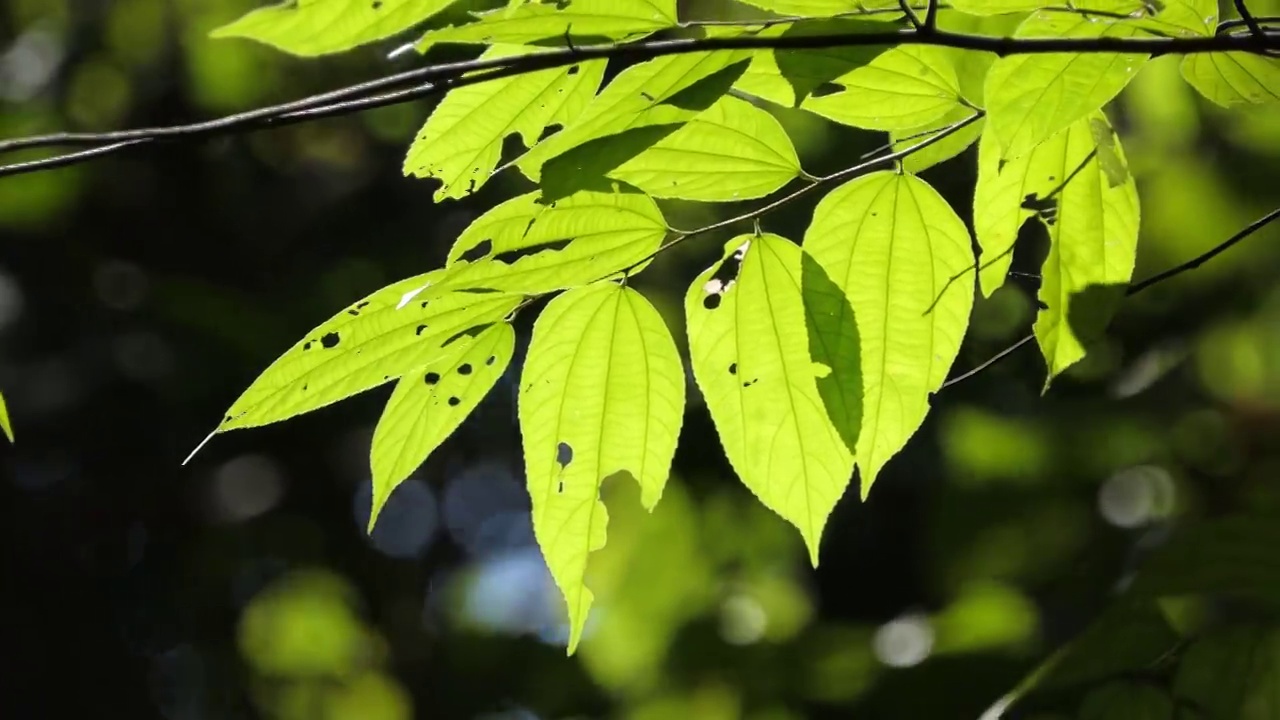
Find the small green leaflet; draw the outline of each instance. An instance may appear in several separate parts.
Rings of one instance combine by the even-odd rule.
[[[883,465],[905,445],[926,417],[929,395],[942,385],[957,354],[968,323],[974,295],[973,282],[951,281],[973,265],[970,237],[965,225],[943,198],[923,180],[911,175],[885,171],[858,178],[837,188],[819,202],[804,241],[804,248],[847,295],[861,344],[861,368],[864,386],[862,418],[856,453],[864,499]]]
[[[447,272],[426,294],[433,295],[454,290],[490,290],[538,294],[586,284],[609,276],[642,262],[658,250],[667,230],[661,211],[649,196],[636,192],[581,192],[564,199],[547,203],[541,202],[536,191],[503,202],[477,219],[462,233],[449,253]]]
[[[251,11],[236,21],[211,31],[212,38],[248,38],[295,55],[307,57],[340,52],[405,31],[453,4],[454,0],[295,0]]]
[[[514,163],[525,175],[536,182],[542,179],[545,163],[574,149],[587,145],[574,161],[588,166],[603,156],[608,166],[598,167],[600,177],[665,137],[709,107],[724,94],[745,68],[749,53],[744,51],[694,53],[660,58],[627,68],[605,87],[571,125],[537,145]],[[576,168],[568,168],[568,172],[581,172]]]
[[[964,151],[982,135],[986,122],[984,117],[936,142],[912,153],[901,160],[902,166],[907,172],[916,173],[952,158]],[[925,141],[954,124],[972,115],[974,111],[964,107],[958,107],[936,121],[917,128],[890,132],[890,139],[893,152],[900,152]]]
[[[920,45],[894,48],[884,52],[867,65],[856,69],[833,81],[846,89],[829,95],[809,97],[801,103],[801,107],[834,121],[861,128],[876,130],[900,130],[918,127],[939,119],[963,104],[954,63],[955,52],[947,48]]]
[[[564,0],[532,0],[521,5],[474,14],[479,21],[427,32],[416,44],[420,53],[439,43],[467,43],[482,44],[501,43],[522,44],[550,38],[562,38],[570,34],[579,37],[597,37],[611,39],[629,39],[677,26],[676,0],[569,0],[566,7]]]
[[[1056,212],[1040,215],[1050,234],[1050,250],[1043,266],[1039,298],[1046,307],[1039,314],[1033,330],[1048,365],[1047,389],[1051,380],[1085,356],[1085,344],[1105,329],[1125,292],[1134,270],[1139,224],[1139,206],[1136,185],[1127,172],[1121,182],[1107,172],[1100,161],[1097,124],[1110,128],[1102,112],[1074,124],[1063,134],[1063,152],[1054,159],[1045,159],[1045,168],[1052,167],[1056,177],[1069,178],[1058,195]],[[1112,140],[1111,150],[1119,162],[1125,162],[1118,141]]]
[[[1002,58],[994,62],[987,76],[985,94],[990,126],[1001,147],[1001,159],[1012,159],[1026,154],[1055,133],[1097,110],[1119,94],[1148,59],[1146,54],[1092,53],[1046,53]],[[1041,11],[1032,15],[1018,27],[1015,37],[1116,38],[1133,37],[1143,33],[1133,24],[1091,16]]]
[[[1181,71],[1184,79],[1206,98],[1218,105],[1226,107],[1242,104],[1260,104],[1280,101],[1280,59],[1241,52],[1190,54],[1182,60]]]
[[[603,282],[572,290],[552,300],[537,320],[521,379],[518,405],[535,535],[554,579],[566,599],[570,623],[569,654],[577,648],[593,597],[584,583],[589,554],[605,545],[608,514],[599,494],[604,479],[627,471],[640,484],[642,505],[651,510],[659,500],[670,470],[682,421],[686,379],[676,347],[658,311],[636,291],[615,283]]]
[[[455,343],[470,344],[475,338],[468,333],[503,319],[517,307],[524,297],[499,293],[491,294],[451,293],[423,299],[427,287],[445,276],[445,271],[439,270],[395,283],[372,294],[317,327],[266,369],[228,410],[217,432],[263,425],[283,420],[327,405],[396,378],[413,369],[431,363]]]
[[[803,173],[796,152],[786,132],[773,116],[743,100],[727,96],[680,128],[609,173],[609,177],[625,182],[654,197],[706,201],[722,201],[759,198],[774,192]]]
[[[1280,630],[1273,625],[1242,624],[1229,626],[1200,639],[1187,650],[1173,680],[1173,694],[1181,706],[1201,709],[1204,718],[1270,719],[1280,714]]]
[[[799,529],[816,567],[822,530],[830,514],[847,487],[853,472],[853,457],[827,413],[817,380],[831,368],[821,367],[812,360],[802,288],[802,253],[798,247],[780,236],[739,236],[729,242],[725,259],[698,276],[686,294],[685,307],[694,376],[703,395],[729,461],[742,481],[765,505]]]
[[[525,147],[533,147],[546,127],[567,125],[586,107],[599,87],[606,63],[600,60],[463,86],[450,91],[434,111],[408,151],[403,168],[406,175],[439,179],[444,184],[435,191],[434,201],[462,197],[475,191],[489,179],[500,160],[504,138],[518,132]],[[532,48],[495,45],[484,53],[483,59],[528,53]]]
[[[371,533],[379,514],[394,489],[417,468],[441,444],[449,437],[482,400],[506,369],[514,351],[514,331],[509,323],[500,322],[483,329],[468,343],[456,342],[429,364],[405,374],[398,383],[376,427],[372,441],[371,462],[373,497],[368,527]]]
[[[13,432],[8,410],[4,397],[0,393],[0,429],[11,443],[15,441],[15,437]]]

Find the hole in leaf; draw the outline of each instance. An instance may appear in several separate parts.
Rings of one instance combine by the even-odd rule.
[[[448,399],[448,404],[451,406],[456,406],[460,404],[460,398],[456,397],[457,396],[453,396]]]
[[[560,442],[557,447],[556,463],[560,465],[562,469],[567,467],[572,461],[573,457],[573,449],[568,443]]]
[[[468,363],[464,363],[463,365],[459,366],[457,370],[460,375],[468,375],[472,373],[472,366]]]
[[[580,65],[572,65],[565,74],[569,76],[577,75],[580,71]]]
[[[496,360],[495,356],[492,355],[488,357],[486,361],[486,365],[490,366],[493,365]]]
[[[566,239],[532,245],[528,247],[502,252],[494,255],[492,260],[510,265],[524,258],[543,252],[557,252],[566,248],[570,243],[570,239]]]
[[[421,324],[417,326],[415,334],[418,336],[420,336],[424,330],[428,328],[428,324]]]
[[[440,375],[435,372],[427,372],[424,377],[424,382],[428,385],[434,385],[438,383],[440,379]]]
[[[718,308],[721,303],[721,298],[720,294],[716,293],[707,295],[704,299],[703,304],[706,309],[711,310]]]
[[[307,341],[304,345],[303,350],[306,351],[310,349],[313,343],[313,341]]]
[[[460,255],[458,260],[466,262],[473,262],[487,256],[492,250],[493,244],[490,239],[485,239]]]
[[[320,341],[323,347],[327,349],[330,349],[337,346],[340,342],[340,337],[338,333],[334,332],[330,332],[322,337]]]
[[[381,8],[383,4],[382,0],[374,0],[371,5],[372,10],[377,10]]]
[[[735,375],[737,374],[737,365],[738,364],[734,363],[729,366],[729,373]]]
[[[476,337],[485,330],[493,325],[493,323],[487,323],[485,324],[472,327],[459,332],[447,339],[440,347],[446,347],[465,337]]]

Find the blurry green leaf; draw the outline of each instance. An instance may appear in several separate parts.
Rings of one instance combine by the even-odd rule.
[[[212,32],[212,38],[240,37],[258,41],[299,56],[315,56],[343,51],[405,31],[451,5],[456,0],[292,0],[271,6],[254,10],[239,19]]]
[[[477,22],[430,31],[418,41],[417,47],[422,53],[437,43],[474,43],[485,44],[500,43],[523,44],[550,38],[561,38],[567,35],[613,39],[630,38],[677,26],[676,0],[567,0],[531,0],[519,5],[476,14]]]
[[[658,501],[667,478],[683,416],[685,377],[676,347],[660,315],[640,294],[626,286],[604,282],[569,291],[551,301],[536,322],[520,384],[519,413],[535,534],[554,579],[566,599],[570,624],[569,653],[573,653],[579,641],[594,595],[583,583],[589,553],[605,546],[608,516],[599,491],[605,478],[628,471],[640,484],[642,505],[651,510]]]
[[[987,76],[985,94],[989,116],[988,122],[1001,148],[1000,159],[1011,159],[1023,156],[1064,128],[1099,109],[1118,94],[1145,63],[1148,56],[1144,54],[1096,53],[1046,53],[1005,57],[994,62]],[[1020,25],[1014,37],[1111,38],[1133,37],[1141,33],[1134,25],[1098,17],[1040,11],[1034,14]]]
[[[352,608],[353,592],[349,585],[336,575],[318,571],[300,571],[284,576],[253,597],[240,617],[237,638],[240,650],[251,668],[265,676],[315,680],[346,676],[360,669],[372,650],[369,634]]]
[[[1215,632],[1195,642],[1187,651],[1175,677],[1173,687],[1174,695],[1179,704],[1200,710],[1194,717],[1240,720],[1270,720],[1280,716],[1280,630],[1273,626],[1255,625],[1238,625]]]
[[[549,203],[541,203],[536,192],[518,196],[499,204],[474,221],[460,236],[449,252],[447,271],[429,292],[435,294],[453,289],[488,290],[534,294],[583,285],[604,278],[645,260],[657,251],[668,229],[654,200],[638,192],[585,192]]]
[[[11,443],[15,441],[15,437],[13,431],[6,403],[2,394],[0,394],[0,429]]]
[[[323,720],[342,720],[358,717],[362,720],[412,720],[414,716],[411,696],[395,679],[380,672],[365,672],[354,678],[330,688],[323,698],[324,711]],[[305,717],[314,718],[313,713],[317,705],[311,704],[304,708]]]
[[[1280,100],[1280,59],[1242,52],[1226,52],[1222,53],[1205,53],[1189,55],[1184,58],[1181,67],[1183,77],[1202,95],[1213,102],[1224,107],[1247,103],[1251,104],[1272,103]]]
[[[1045,307],[1039,314],[1033,330],[1048,365],[1047,388],[1052,379],[1085,356],[1085,346],[1104,330],[1124,294],[1134,269],[1139,225],[1139,204],[1136,186],[1127,172],[1123,182],[1115,185],[1103,166],[1102,158],[1114,154],[1114,163],[1123,169],[1125,161],[1117,140],[1105,154],[1096,143],[1096,127],[1110,128],[1105,116],[1099,112],[1071,126],[1062,134],[1060,155],[1046,159],[1044,167],[1052,169],[1052,177],[1067,178],[1056,198],[1056,210],[1049,209],[1039,215],[1050,236],[1050,250],[1043,266],[1039,298]]]
[[[1139,570],[1129,592],[1142,597],[1156,597],[1206,593],[1217,593],[1266,601],[1280,607],[1280,555],[1274,551],[1280,544],[1280,519],[1270,515],[1242,515],[1204,522],[1184,529],[1151,556]]]
[[[500,160],[504,138],[518,132],[525,147],[533,147],[546,127],[570,124],[593,98],[603,76],[606,61],[594,61],[571,66],[541,71],[460,87],[450,91],[434,111],[410,147],[403,166],[404,174],[439,179],[443,184],[434,194],[434,201],[462,197],[475,191],[488,180]],[[503,57],[529,52],[529,48],[493,46],[481,58]]]
[[[799,160],[788,136],[776,119],[767,112],[737,98],[723,97],[716,104],[649,148],[609,173],[609,177],[626,182],[655,197],[708,201],[722,201],[758,198],[772,193],[801,174]]]
[[[865,498],[881,467],[902,448],[923,421],[929,409],[928,397],[946,378],[967,327],[974,294],[973,282],[950,281],[973,264],[970,236],[963,222],[931,185],[911,175],[887,171],[870,174],[840,186],[819,202],[804,241],[805,250],[824,268],[849,299],[860,338],[864,393],[861,429],[857,444],[857,460]]]
[[[967,585],[959,596],[932,620],[936,636],[935,649],[936,653],[972,653],[1019,646],[1032,639],[1036,632],[1039,620],[1037,609],[1030,599],[1012,587],[992,582],[974,582]]]
[[[979,139],[986,124],[984,117],[940,140],[913,152],[902,160],[902,166],[907,172],[916,173],[957,156]],[[952,125],[969,117],[974,113],[972,109],[960,106],[937,120],[919,127],[889,132],[892,152],[900,152],[926,141]]]
[[[747,66],[749,53],[745,51],[724,51],[720,53],[696,53],[659,58],[622,70],[568,127],[541,142],[515,162],[517,167],[534,182],[542,181],[546,162],[581,147],[581,151],[563,160],[563,174],[580,178],[601,177],[667,136],[713,104],[729,89]],[[548,193],[547,182],[543,182],[543,192]]]
[[[392,284],[372,294],[318,326],[267,368],[228,410],[218,432],[267,424],[310,411],[392,380],[413,369],[431,363],[455,343],[469,344],[475,339],[466,333],[479,327],[503,320],[522,301],[522,295],[455,293],[434,297],[429,301],[418,298],[429,285],[444,277],[445,271],[435,271]]]
[[[1160,689],[1151,685],[1128,682],[1112,682],[1089,692],[1084,699],[1077,715],[1077,720],[1174,720],[1174,705],[1169,695]]]
[[[443,443],[484,398],[510,362],[514,348],[514,333],[509,323],[493,324],[478,333],[471,343],[454,343],[430,363],[403,376],[398,383],[374,431],[371,453],[373,496],[368,529],[371,533],[378,516],[393,490],[421,464],[439,445]]]
[[[916,127],[935,121],[962,105],[958,79],[954,64],[955,51],[948,48],[920,45],[893,48],[882,53],[866,66],[860,67],[832,81],[846,89],[832,94],[810,97],[801,102],[801,107],[838,122],[866,129],[899,130]]]
[[[768,507],[798,528],[816,567],[822,528],[852,476],[853,458],[824,409],[816,380],[826,372],[812,361],[801,287],[802,255],[798,247],[780,236],[739,236],[728,242],[726,258],[697,277],[686,294],[685,305],[693,370],[730,463],[745,485]]]

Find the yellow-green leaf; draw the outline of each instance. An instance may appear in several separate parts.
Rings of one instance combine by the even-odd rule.
[[[685,376],[675,345],[659,313],[635,290],[613,283],[599,283],[567,292],[551,301],[537,320],[520,384],[519,413],[535,535],[554,579],[566,599],[570,623],[569,653],[577,647],[593,597],[584,580],[589,554],[605,545],[608,514],[599,494],[604,479],[624,471],[639,481],[642,505],[651,510],[659,500],[670,469],[683,416]]]
[[[674,132],[609,173],[609,177],[629,183],[653,197],[708,201],[721,201],[758,198],[772,193],[801,174],[799,160],[788,136],[777,120],[767,112],[737,98],[723,97],[714,105]]]
[[[864,386],[861,428],[856,451],[864,498],[884,464],[905,445],[929,412],[928,396],[942,385],[957,354],[969,320],[974,291],[972,282],[950,280],[973,265],[970,235],[961,219],[932,187],[915,176],[887,171],[870,174],[840,186],[818,204],[803,247],[847,295],[861,344],[861,368]]]
[[[3,395],[0,395],[0,429],[12,444],[15,440],[7,406]]]
[[[823,526],[852,478],[853,457],[827,412],[818,385],[819,376],[830,370],[813,362],[802,290],[802,253],[796,245],[777,235],[739,236],[726,245],[729,256],[698,276],[686,294],[685,305],[693,370],[730,463],[744,484],[769,508],[799,529],[816,567]]]
[[[1034,11],[1051,7],[1062,7],[1063,3],[1052,0],[953,0],[949,4],[955,9],[967,14],[981,16],[998,15]],[[1122,14],[1136,13],[1144,9],[1143,0],[1080,0],[1070,5],[1077,10],[1091,10]]]
[[[1230,107],[1241,104],[1260,104],[1280,101],[1280,59],[1242,52],[1192,54],[1184,58],[1181,67],[1182,76],[1201,94],[1214,103],[1224,107]]]
[[[532,0],[521,5],[474,14],[477,22],[427,32],[416,45],[422,52],[439,43],[503,43],[522,44],[550,38],[561,38],[567,35],[613,39],[630,39],[678,25],[675,0],[570,0],[567,5],[561,0]]]
[[[939,119],[963,104],[954,62],[957,52],[948,48],[918,45],[893,48],[876,57],[870,64],[860,67],[832,81],[846,89],[828,95],[808,97],[801,104],[802,108],[838,122],[866,129],[885,130],[899,130],[921,126]]]
[[[987,76],[985,96],[989,124],[1001,147],[1001,159],[1010,159],[1024,155],[1057,132],[1099,109],[1122,90],[1147,60],[1147,54],[1093,53],[1046,53],[1005,57],[994,62]],[[1032,15],[1018,27],[1015,38],[1049,37],[1070,38],[1126,38],[1142,34],[1139,28],[1126,22],[1067,13],[1041,11]]]
[[[1098,125],[1110,133],[1110,126],[1101,112],[1072,125],[1063,135],[1060,155],[1043,161],[1056,177],[1069,178],[1057,195],[1056,211],[1039,215],[1050,233],[1050,250],[1043,266],[1039,297],[1044,306],[1033,329],[1049,368],[1045,388],[1051,380],[1086,355],[1086,345],[1105,329],[1126,290],[1134,269],[1139,225],[1139,202],[1135,182],[1126,172],[1122,178],[1107,172],[1100,158]],[[1111,150],[1120,164],[1125,159],[1117,141],[1111,138]]]
[[[792,107],[815,91],[858,68],[865,66],[880,54],[881,48],[869,46],[781,49],[753,52],[749,65],[734,85],[739,91],[786,107]],[[794,38],[813,35],[862,34],[883,32],[883,24],[860,19],[829,19],[825,20],[775,24],[753,31],[757,37],[779,37]],[[742,34],[741,28],[711,32],[711,36]]]
[[[475,339],[468,333],[505,318],[522,301],[522,295],[451,293],[425,299],[428,287],[446,274],[439,270],[395,283],[372,294],[318,326],[266,369],[228,410],[218,432],[268,424],[316,409],[397,378],[413,369],[431,363],[456,343],[469,344]]]
[[[475,191],[489,179],[500,160],[505,138],[518,133],[525,147],[533,147],[547,127],[569,125],[594,97],[603,76],[606,61],[600,60],[463,86],[450,91],[434,111],[410,147],[403,168],[406,175],[434,178],[443,182],[434,195],[434,200],[462,197]],[[528,53],[532,48],[496,46],[487,50],[482,57],[486,59]]]
[[[481,401],[504,372],[512,357],[514,346],[514,331],[509,323],[501,322],[482,329],[470,343],[456,342],[431,362],[408,373],[400,379],[375,429],[371,451],[373,496],[368,528],[371,533],[379,514],[394,489],[406,478],[442,443],[448,438]]]
[[[492,290],[538,294],[586,284],[624,270],[650,257],[660,246],[667,229],[660,210],[649,196],[635,192],[583,192],[546,204],[533,192],[505,201],[478,218],[460,236],[448,255],[448,271],[428,293],[433,294],[455,290]]]
[[[456,0],[294,0],[254,10],[230,24],[215,29],[210,36],[214,38],[244,38],[251,39],[299,56],[315,56],[343,51],[405,31],[450,6]]]
[[[1173,37],[1180,36],[1211,36],[1215,33],[1219,14],[1218,3],[1214,0],[1164,0],[1162,8],[1152,17],[1136,20],[1135,24],[1159,34]]]
[[[916,173],[952,158],[964,151],[981,136],[985,125],[985,117],[979,119],[941,139],[910,154],[902,160],[902,166],[907,172]],[[971,116],[975,111],[965,107],[957,107],[940,119],[917,128],[890,132],[890,139],[893,152],[900,152],[926,141],[953,125]]]
[[[828,17],[850,13],[857,13],[869,10],[894,8],[898,7],[897,0],[741,0],[745,3],[784,16],[811,17]]]

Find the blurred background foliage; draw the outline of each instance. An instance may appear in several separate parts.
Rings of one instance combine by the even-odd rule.
[[[599,597],[580,654],[566,658],[564,613],[532,539],[516,428],[514,369],[449,442],[394,494],[371,538],[362,532],[369,505],[368,444],[385,389],[282,425],[219,437],[187,467],[178,465],[242,388],[305,331],[366,291],[439,265],[455,235],[485,208],[527,187],[508,174],[465,201],[432,205],[430,184],[401,177],[400,157],[431,106],[417,103],[251,135],[153,146],[82,166],[0,180],[0,386],[8,396],[20,443],[1,446],[4,576],[0,622],[8,669],[0,677],[4,718],[51,717],[75,711],[176,719],[636,718],[997,718],[1002,698],[1051,655],[1063,662],[1037,675],[1075,688],[1039,703],[1048,717],[1105,717],[1126,703],[1195,707],[1202,717],[1280,718],[1280,636],[1270,624],[1280,591],[1280,457],[1280,227],[1269,229],[1203,267],[1127,301],[1105,343],[1042,398],[1043,363],[1031,348],[934,398],[932,416],[862,504],[847,496],[827,526],[820,569],[810,570],[798,537],[733,478],[695,390],[667,494],[652,516],[638,509],[633,482],[609,482],[610,544],[592,559],[589,582]],[[386,56],[400,41],[303,62],[247,42],[206,40],[206,32],[257,5],[253,0],[3,0],[0,4],[0,135],[170,124],[293,98],[403,68],[416,60]],[[1177,57],[1153,60],[1112,109],[1143,196],[1140,278],[1206,250],[1280,202],[1280,104],[1227,112],[1208,105],[1179,79]],[[974,366],[1026,332],[1034,312],[1034,277],[1022,277],[979,305],[956,372]],[[843,168],[884,139],[778,109],[811,173]],[[722,236],[664,254],[638,282],[680,334],[683,285],[718,255]],[[968,217],[974,179],[973,149],[925,175]],[[1259,518],[1204,545],[1175,546],[1182,533],[1243,512]],[[764,229],[799,239],[812,201],[767,217]],[[729,208],[667,204],[673,226],[691,226]],[[1033,274],[1045,240],[1028,232],[1014,267]],[[727,2],[684,2],[683,17],[726,17]],[[1252,0],[1257,15],[1280,14],[1280,1]],[[526,345],[532,313],[519,323]]]

